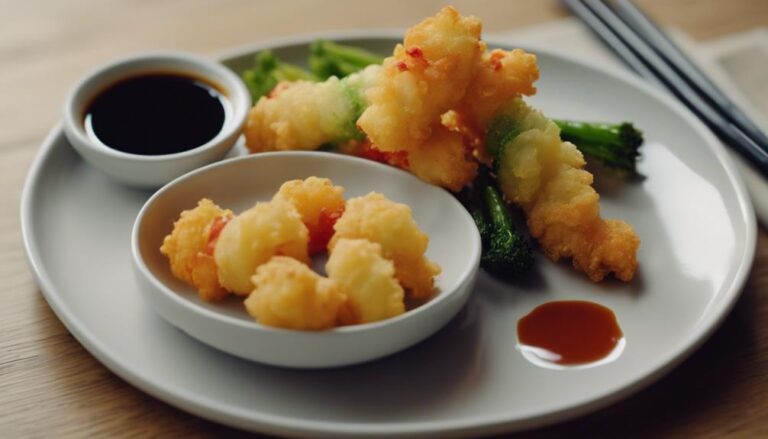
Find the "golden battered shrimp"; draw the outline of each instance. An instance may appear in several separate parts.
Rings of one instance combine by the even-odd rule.
[[[586,273],[595,283],[611,273],[623,281],[631,280],[637,268],[636,252],[640,242],[632,227],[622,221],[602,219],[600,215],[599,196],[592,186],[593,176],[582,168],[585,164],[583,156],[573,144],[561,141],[558,127],[542,114],[518,100],[503,109],[502,117],[509,116],[514,126],[509,126],[517,135],[500,143],[495,167],[499,184],[506,197],[524,209],[531,235],[538,240],[543,252],[554,261],[563,257],[572,259],[574,267]]]
[[[313,150],[327,143],[335,143],[362,138],[363,134],[356,128],[356,122],[366,104],[364,93],[376,79],[381,67],[373,64],[360,72],[341,79],[334,77],[319,83],[304,81],[281,83],[270,96],[262,97],[250,111],[244,132],[248,148],[253,152],[276,150]]]
[[[341,321],[346,324],[368,323],[393,317],[405,313],[404,292],[396,277],[394,264],[390,260],[383,258],[381,245],[362,239],[338,239],[330,255],[326,265],[326,270],[330,279],[335,281],[348,299],[349,321]]]
[[[198,291],[201,298],[208,301],[221,299],[229,293],[218,282],[216,266],[210,251],[210,243],[215,240],[221,225],[234,214],[230,211],[221,208],[208,199],[201,199],[195,208],[182,212],[179,218],[174,224],[173,232],[164,238],[160,251],[169,259],[172,272],[174,276],[194,286]]]
[[[298,211],[309,232],[309,254],[313,255],[325,251],[329,240],[333,234],[333,225],[343,212],[345,207],[345,201],[343,195],[344,187],[333,185],[332,181],[326,178],[320,178],[312,176],[304,180],[292,180],[283,184],[272,199],[289,201]]]
[[[631,280],[637,267],[636,252],[639,245],[639,239],[630,225],[618,220],[604,220],[600,217],[598,195],[591,186],[594,177],[584,169],[568,168],[554,176],[544,187],[536,201],[529,207],[528,222],[531,234],[538,239],[544,253],[554,261],[563,257],[572,259],[574,267],[586,273],[591,280],[598,282],[611,272],[618,278],[625,281]]]
[[[477,159],[487,165],[492,163],[493,157],[485,148],[486,135],[485,130],[491,120],[499,111],[500,107],[523,95],[531,96],[537,91],[533,84],[540,77],[535,55],[528,53],[521,49],[514,49],[510,51],[496,49],[489,52],[484,52],[479,68],[464,96],[455,109],[442,116],[442,122],[447,127],[462,134],[465,144],[472,148]]]
[[[253,289],[251,277],[258,266],[268,261],[272,256],[279,255],[289,256],[306,263],[310,262],[307,251],[308,239],[308,231],[295,207],[284,200],[274,200],[269,202],[261,202],[232,219],[223,229],[215,245],[214,257],[218,270],[218,277],[221,285],[239,295],[249,295]]]
[[[365,93],[369,104],[356,123],[376,147],[383,152],[408,151],[429,138],[433,129],[440,125],[440,116],[458,103],[478,68],[482,47],[480,40],[481,21],[474,17],[463,17],[451,6],[443,8],[436,16],[426,19],[409,30],[406,34],[403,45],[396,46],[394,54],[384,60],[382,70],[375,84]]]
[[[438,126],[433,130],[432,134],[426,141],[411,148],[408,152],[407,159],[403,167],[425,181],[448,189],[457,192],[473,180],[477,176],[478,163],[472,156],[471,151],[466,147],[461,134],[451,131],[443,126]]]
[[[483,128],[498,111],[499,107],[513,99],[523,95],[530,96],[536,93],[534,82],[539,79],[539,71],[535,55],[528,53],[521,49],[514,49],[510,51],[496,49],[483,53],[479,68],[457,108],[464,116],[470,118],[475,125]]]
[[[330,328],[336,325],[339,312],[346,302],[346,296],[340,291],[336,282],[318,275],[306,265],[292,258],[284,256],[274,256],[267,262],[259,266],[250,280],[254,286],[253,291],[244,303],[248,313],[264,325],[299,330],[320,330]]]
[[[411,209],[407,205],[393,202],[379,193],[372,192],[365,196],[348,200],[346,210],[334,227],[335,233],[328,246],[331,253],[341,239],[366,239],[381,245],[383,257],[394,262],[397,279],[413,298],[429,298],[433,292],[433,279],[440,271],[440,267],[425,257],[429,239],[419,228],[411,214]]]

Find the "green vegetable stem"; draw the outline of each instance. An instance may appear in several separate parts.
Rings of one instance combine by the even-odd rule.
[[[553,120],[561,130],[561,138],[572,143],[585,154],[601,161],[604,165],[633,174],[637,173],[636,164],[640,154],[639,149],[644,140],[642,132],[635,128],[633,124],[626,122],[618,124],[614,124],[560,120]]]

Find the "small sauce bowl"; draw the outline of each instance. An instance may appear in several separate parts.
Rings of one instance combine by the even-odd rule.
[[[479,264],[481,247],[479,234],[472,218],[458,201],[447,191],[426,183],[403,171],[367,160],[332,153],[291,151],[263,153],[226,160],[186,174],[157,191],[146,203],[137,216],[132,233],[132,259],[137,281],[149,304],[167,321],[203,343],[239,357],[271,365],[295,368],[328,368],[356,364],[389,355],[413,345],[431,335],[451,320],[464,305],[472,292]],[[320,331],[304,331],[276,328],[260,324],[247,314],[241,296],[218,302],[206,302],[200,299],[194,288],[175,278],[171,272],[168,260],[159,250],[165,236],[170,233],[181,211],[195,206],[200,198],[207,197],[223,207],[240,213],[257,202],[271,199],[282,183],[288,180],[306,178],[313,175],[327,178],[344,187],[346,200],[376,190],[394,201],[410,205],[417,224],[430,237],[427,257],[441,266],[442,271],[435,280],[436,293],[429,300],[395,317],[371,323],[346,326]]]
[[[174,52],[156,52],[118,59],[96,69],[79,82],[69,93],[64,108],[64,129],[67,139],[85,160],[119,182],[130,186],[150,188],[156,188],[187,172],[220,159],[231,149],[240,135],[251,105],[250,95],[245,85],[235,73],[214,61],[194,55]],[[157,155],[147,155],[124,152],[106,145],[87,133],[85,120],[90,104],[102,93],[124,80],[146,74],[167,74],[195,78],[217,89],[227,101],[228,110],[220,130],[213,138],[202,144],[179,152]]]

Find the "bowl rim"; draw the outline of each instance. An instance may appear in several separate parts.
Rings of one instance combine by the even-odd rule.
[[[91,152],[113,159],[143,163],[161,163],[199,155],[211,149],[215,149],[233,135],[238,135],[247,118],[252,102],[251,95],[243,81],[229,68],[215,60],[194,54],[178,51],[146,51],[113,59],[94,68],[85,75],[68,91],[63,109],[63,127],[68,136],[74,136],[79,144]],[[230,116],[226,118],[219,132],[207,142],[190,149],[170,154],[151,155],[135,154],[117,150],[103,144],[96,144],[86,133],[81,118],[88,103],[99,93],[110,85],[137,74],[161,72],[165,70],[193,75],[209,82],[221,90],[231,105]],[[114,78],[103,84],[105,75],[114,75]],[[173,63],[185,63],[183,68],[176,67]],[[152,66],[141,66],[149,63]]]
[[[405,171],[366,159],[329,152],[313,151],[279,151],[254,154],[227,159],[201,167],[176,178],[154,193],[144,204],[135,219],[131,234],[131,250],[133,263],[138,272],[161,294],[186,311],[246,330],[258,331],[270,334],[304,334],[309,337],[344,336],[381,329],[408,320],[418,318],[460,292],[465,284],[471,281],[479,269],[481,250],[481,240],[473,219],[459,201],[444,189],[425,182]],[[188,299],[178,292],[169,287],[152,273],[143,257],[139,243],[144,216],[161,196],[189,179],[217,168],[230,166],[237,162],[256,161],[275,158],[282,159],[300,158],[307,159],[337,160],[349,163],[353,166],[358,165],[370,166],[412,180],[411,184],[420,184],[429,190],[447,197],[457,207],[465,222],[470,225],[470,248],[464,254],[465,263],[454,284],[449,288],[440,291],[426,302],[397,316],[375,322],[335,327],[318,331],[278,328],[262,325],[255,320],[249,321],[217,312]]]

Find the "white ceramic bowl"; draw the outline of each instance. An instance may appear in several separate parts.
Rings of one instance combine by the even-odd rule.
[[[222,158],[235,143],[245,122],[251,103],[250,95],[245,85],[235,73],[215,61],[189,54],[172,52],[159,52],[118,59],[96,69],[79,82],[69,93],[65,103],[63,121],[65,134],[72,145],[88,162],[123,184],[141,187],[158,187],[189,171]],[[221,130],[215,137],[203,145],[178,153],[152,156],[127,153],[110,148],[88,137],[84,125],[86,107],[96,95],[110,85],[133,75],[153,72],[169,72],[185,74],[203,79],[218,87],[231,105]]]
[[[447,323],[464,305],[472,289],[478,268],[481,248],[480,239],[472,218],[450,193],[421,181],[406,172],[366,160],[323,152],[285,152],[261,154],[224,161],[192,172],[168,184],[149,199],[141,210],[134,225],[132,236],[133,263],[142,290],[156,311],[171,323],[202,342],[237,356],[273,365],[301,368],[321,368],[355,364],[391,354],[419,342]],[[437,294],[428,302],[397,317],[379,322],[316,332],[275,329],[258,324],[245,311],[240,297],[221,303],[208,303],[199,299],[193,288],[172,277],[167,259],[158,251],[163,239],[172,229],[174,221],[182,210],[194,207],[200,198],[207,197],[223,207],[239,212],[262,200],[269,200],[284,181],[314,176],[331,178],[335,184],[344,186],[346,199],[376,191],[395,201],[411,205],[415,220],[430,238],[427,256],[441,266],[442,272],[436,279]]]

